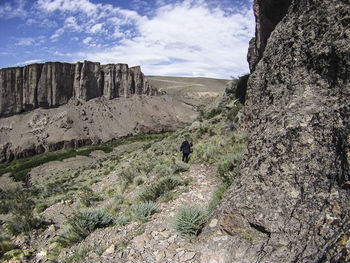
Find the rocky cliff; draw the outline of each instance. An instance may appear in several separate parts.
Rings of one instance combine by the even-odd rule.
[[[350,6],[348,1],[342,0],[327,1],[322,0],[263,1],[254,0],[254,6],[257,24],[255,39],[251,41],[251,46],[248,58],[253,72],[249,79],[244,115],[241,125],[251,133],[249,146],[241,169],[241,173],[229,189],[221,204],[212,217],[209,225],[205,228],[200,241],[202,256],[201,262],[350,262],[350,199],[349,180],[350,106],[349,102],[350,94],[349,72],[350,66]],[[267,16],[268,11],[274,17],[274,10],[280,3],[286,12],[274,21]]]
[[[100,65],[100,63],[85,61],[83,63],[79,62],[75,64],[54,62],[49,62],[42,64],[33,64],[22,67],[0,69],[0,117],[9,116],[40,107],[47,108],[56,107],[67,103],[69,99],[74,98],[86,101],[94,98],[103,96],[109,99],[120,97],[127,97],[133,94],[142,94],[153,95],[155,92],[147,81],[139,66],[129,68],[127,64],[116,64]]]

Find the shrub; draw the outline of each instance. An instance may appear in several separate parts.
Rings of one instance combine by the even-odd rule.
[[[174,227],[178,232],[181,236],[189,238],[196,236],[199,234],[203,227],[207,217],[207,213],[202,209],[197,206],[184,206],[179,209],[175,217]]]
[[[10,251],[16,248],[16,247],[10,240],[10,238],[6,237],[1,235],[0,238],[0,258],[6,253],[9,251]]]
[[[208,118],[206,119],[210,119],[216,116],[217,115],[219,115],[223,110],[223,108],[219,106],[219,107],[213,109],[208,113],[206,117]]]
[[[162,195],[167,192],[172,190],[173,189],[177,186],[181,184],[181,177],[177,176],[167,176],[160,179],[159,180],[159,181],[154,184],[150,185],[146,187],[137,195],[136,200],[140,202],[155,201]]]
[[[40,218],[34,215],[33,211],[35,204],[31,197],[31,193],[27,189],[18,188],[7,191],[5,191],[1,194],[5,197],[4,203],[7,207],[1,207],[2,212],[11,213],[12,217],[6,222],[6,226],[10,233],[14,235],[17,235],[21,233],[27,233],[34,229],[38,229],[44,225],[44,221]]]
[[[135,219],[140,221],[143,222],[148,220],[152,215],[158,211],[158,206],[154,203],[151,201],[147,201],[149,202],[142,202],[135,204],[132,208],[132,214]]]
[[[115,221],[115,225],[121,226],[125,226],[126,225],[130,222],[129,218],[123,215],[118,217],[113,221]]]
[[[228,188],[229,187],[225,184],[220,184],[222,185],[219,185],[215,191],[214,190],[213,196],[209,204],[207,209],[209,215],[210,214],[212,213],[214,209],[223,197],[226,192]]]
[[[173,173],[175,174],[180,172],[184,172],[189,170],[190,166],[188,163],[178,161],[174,163],[172,167]]]
[[[140,175],[140,176],[135,177],[133,181],[133,183],[136,187],[137,186],[141,185],[145,182],[146,178],[144,175]]]
[[[238,172],[239,167],[244,157],[244,153],[242,152],[237,152],[235,153],[230,155],[224,160],[218,163],[217,168],[218,166],[218,170],[217,172],[219,176],[223,181],[225,184],[230,185],[234,179]]]
[[[81,210],[75,214],[68,220],[69,228],[61,235],[58,237],[57,241],[60,245],[64,247],[68,247],[74,244],[79,242],[84,239],[97,228],[101,228],[109,226],[115,224],[115,219],[111,216],[105,212],[101,210]]]
[[[87,187],[83,187],[81,191],[78,196],[80,201],[84,206],[88,207],[92,205],[92,202],[99,201],[103,200],[102,199],[101,196],[100,196],[92,191],[91,189]]]
[[[227,113],[227,119],[231,121],[234,121],[239,111],[242,109],[243,105],[240,103],[236,103]]]
[[[137,174],[135,170],[129,167],[130,168],[126,168],[122,170],[119,174],[120,177],[128,184],[132,183],[132,182],[134,178]]]

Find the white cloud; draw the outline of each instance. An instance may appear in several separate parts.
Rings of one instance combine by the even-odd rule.
[[[58,38],[64,33],[64,29],[62,28],[59,29],[55,31],[55,33],[49,38],[53,41],[57,41]]]
[[[185,1],[181,4],[166,5],[159,8],[154,17],[149,19],[139,18],[142,23],[138,23],[136,28],[140,35],[131,37],[122,39],[119,44],[113,47],[99,51],[81,52],[75,55],[78,60],[87,59],[104,63],[119,62],[124,62],[134,65],[141,65],[145,74],[160,75],[189,75],[196,74],[200,76],[208,76],[222,78],[228,78],[232,75],[237,76],[249,71],[246,59],[249,40],[253,35],[255,26],[253,12],[247,9],[237,10],[233,13],[228,14],[219,8],[211,10],[203,1],[195,4],[191,1]],[[117,37],[121,36],[119,29],[114,33]],[[128,33],[123,31],[124,36]]]
[[[15,44],[18,46],[30,46],[34,45],[35,41],[35,39],[33,38],[16,38],[17,43]]]
[[[25,65],[36,63],[39,63],[43,61],[38,59],[34,59],[32,60],[28,60],[21,62],[17,63],[16,66]]]
[[[78,25],[75,17],[71,16],[69,16],[69,17],[65,19],[64,25],[64,29],[65,28],[75,31],[80,32],[82,30],[80,26]]]
[[[25,11],[25,0],[14,0],[16,1],[11,1],[11,3],[8,2],[0,4],[0,18],[10,19],[13,18],[17,17],[20,18],[25,18],[27,14],[27,11]]]
[[[84,50],[74,53],[54,46],[66,61],[86,60],[99,61],[103,63],[127,63],[131,65],[141,65],[144,72],[151,75],[206,76],[222,78],[227,78],[240,75],[248,72],[248,64],[246,58],[249,40],[254,35],[255,23],[253,11],[242,6],[235,8],[230,0],[217,1],[213,0],[180,0],[169,5],[169,1],[157,0],[150,17],[142,16],[135,11],[122,9],[111,5],[96,4],[87,0],[38,0],[35,6],[41,16],[26,20],[28,25],[37,25],[44,24],[57,30],[51,34],[50,41],[55,42],[66,37],[77,42],[79,47],[84,46]],[[134,5],[145,7],[150,4],[144,0],[132,0]],[[20,44],[25,45],[33,42],[23,40]],[[247,0],[250,4],[252,0]]]
[[[90,16],[96,14],[97,8],[97,7],[102,5],[96,5],[92,3],[88,0],[38,0],[37,4],[39,8],[47,12],[53,12],[57,10],[64,12],[82,12]]]
[[[85,45],[89,45],[89,43],[93,40],[92,37],[88,37],[84,39],[83,42]]]
[[[103,27],[102,23],[99,23],[94,25],[89,29],[89,33],[93,34],[97,34],[103,32]]]

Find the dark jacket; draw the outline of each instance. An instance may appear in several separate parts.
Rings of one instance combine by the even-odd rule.
[[[189,154],[190,152],[190,146],[192,146],[192,143],[190,143],[186,140],[181,144],[180,151],[181,151],[185,154]]]

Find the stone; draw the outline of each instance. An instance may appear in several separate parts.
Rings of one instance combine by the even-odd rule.
[[[181,257],[181,261],[184,262],[186,262],[193,259],[195,257],[196,253],[194,252],[187,252]]]
[[[51,108],[66,104],[71,98],[78,106],[79,100],[86,101],[95,98],[103,96],[108,99],[120,97],[128,97],[134,94],[156,95],[157,93],[148,82],[141,70],[139,66],[129,68],[127,64],[115,64],[101,65],[97,62],[83,61],[75,64],[55,62],[47,62],[43,64],[33,64],[22,67],[6,68],[0,69],[0,118],[10,116],[35,109],[39,107],[46,108]]]
[[[154,253],[156,260],[156,262],[160,262],[161,260],[165,258],[166,255],[164,251],[155,251]]]
[[[103,255],[109,255],[114,253],[115,251],[115,244],[110,245],[104,252]]]
[[[209,224],[209,228],[210,226],[212,228],[217,226],[218,220],[214,218],[214,219],[211,220]]]
[[[257,1],[254,4],[257,25],[256,36],[258,43],[259,62],[253,66],[248,82],[246,102],[238,129],[251,133],[245,157],[240,168],[240,176],[235,179],[211,217],[218,219],[218,227],[228,238],[226,242],[210,239],[217,229],[205,226],[198,242],[198,247],[203,255],[200,262],[207,263],[211,258],[219,259],[223,262],[350,262],[350,250],[339,243],[344,235],[350,236],[350,193],[346,185],[350,179],[349,170],[349,159],[350,109],[349,105],[350,89],[350,47],[349,40],[350,30],[348,24],[339,21],[349,21],[350,5],[343,0],[327,1],[311,1],[292,0],[283,17],[276,16],[276,22],[266,16],[268,9],[272,16],[275,10],[270,6],[284,1]]]

